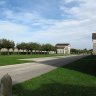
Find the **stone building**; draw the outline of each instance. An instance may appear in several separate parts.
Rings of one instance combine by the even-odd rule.
[[[58,43],[60,44],[56,44],[57,54],[70,54],[70,51],[71,47],[69,43]]]
[[[92,33],[92,37],[93,47],[93,54],[96,54],[96,33]]]

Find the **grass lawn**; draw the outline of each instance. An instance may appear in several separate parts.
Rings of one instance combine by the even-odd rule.
[[[61,56],[57,54],[38,54],[40,55],[36,54],[37,55],[34,54],[32,55],[8,55],[10,56],[6,55],[0,55],[0,66],[9,65],[17,64],[29,62],[33,62],[31,61],[26,61],[24,60],[25,61],[21,60],[17,60],[19,59],[32,58],[46,57],[57,56]]]
[[[85,58],[84,58],[80,60],[76,61],[61,68],[58,68],[46,74],[40,76],[31,80],[18,84],[13,86],[13,92],[14,96],[96,96],[96,56],[90,56]]]

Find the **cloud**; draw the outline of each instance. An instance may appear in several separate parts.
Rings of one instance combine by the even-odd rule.
[[[75,18],[77,18],[77,19],[86,19],[87,18],[87,19],[90,19],[96,17],[95,13],[96,14],[96,11],[94,9],[96,9],[96,3],[95,3],[96,1],[95,0],[77,0],[77,1],[79,5],[78,6],[68,7],[62,5],[60,7],[62,11],[67,13],[75,17]],[[71,1],[76,1],[76,0],[71,0]],[[65,0],[66,1],[66,0]],[[70,1],[70,0],[69,1]],[[64,3],[64,2],[63,2]],[[68,3],[68,2],[67,3]]]
[[[46,39],[46,41],[51,43],[55,43],[62,42],[60,43],[66,42],[71,43],[72,47],[76,47],[78,48],[85,47],[91,45],[91,33],[89,29],[88,28],[87,30],[88,26],[85,27],[85,24],[90,23],[90,22],[86,20],[84,21],[78,21],[74,20],[76,21],[72,20],[72,21],[67,20],[65,21],[60,21],[58,22],[53,26],[49,29],[48,29],[45,31],[37,33],[40,35],[35,35],[35,37],[41,40],[44,39],[42,40]],[[82,43],[85,43],[84,46],[81,46]],[[85,42],[86,40],[86,44]],[[87,45],[88,44],[90,45]]]
[[[45,29],[46,27],[51,25],[55,23],[57,20],[47,19],[46,19],[42,17],[35,11],[31,12],[23,11],[16,12],[13,10],[7,10],[9,9],[5,10],[4,9],[3,13],[2,13],[5,20],[17,23],[28,25],[32,27],[37,26],[38,26]]]
[[[16,42],[19,42],[20,39],[22,39],[22,36],[25,37],[25,35],[29,34],[27,32],[30,32],[30,28],[29,27],[21,24],[17,24],[9,21],[0,21],[0,38],[7,38],[7,39],[12,39],[12,40],[15,40]],[[27,34],[26,33],[27,33]]]
[[[22,42],[22,41],[26,42],[30,42],[30,41],[34,42],[45,43],[52,43],[50,44],[62,43],[67,42],[71,44],[71,47],[80,48],[92,48],[92,45],[91,34],[96,31],[96,13],[94,9],[96,9],[96,7],[95,0],[62,0],[62,5],[61,3],[59,9],[61,13],[60,15],[64,14],[65,15],[71,17],[71,18],[54,19],[48,18],[43,17],[38,11],[34,10],[30,11],[32,12],[21,10],[17,12],[13,10],[7,9],[6,9],[2,12],[3,16],[3,20],[0,20],[0,34],[1,39],[3,37],[14,40],[14,41],[18,42]],[[68,6],[69,5],[71,6]],[[47,13],[47,10],[46,11]]]
[[[35,12],[31,13],[33,12],[27,12],[19,11],[21,12],[16,12],[13,10],[5,10],[3,13],[3,14],[6,20],[7,19],[12,21],[24,23],[25,21],[26,24],[32,22],[30,23],[34,23],[40,18]]]
[[[4,32],[13,33],[20,33],[28,31],[29,27],[28,29],[28,26],[23,25],[14,23],[7,21],[1,21],[0,24],[0,32]]]

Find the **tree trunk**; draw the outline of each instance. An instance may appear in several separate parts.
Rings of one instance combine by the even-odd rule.
[[[0,56],[1,54],[1,48],[0,50]]]
[[[28,55],[29,50],[26,50],[26,55]]]
[[[23,56],[24,54],[24,49],[23,51]]]
[[[30,54],[31,56],[32,54],[32,49]]]
[[[42,54],[42,50],[40,50],[40,54]]]
[[[14,48],[13,50],[13,56],[14,54]]]
[[[9,48],[8,50],[8,56],[9,54]]]
[[[35,49],[35,53],[36,55],[36,51]]]
[[[18,50],[18,56],[19,54],[19,48]]]

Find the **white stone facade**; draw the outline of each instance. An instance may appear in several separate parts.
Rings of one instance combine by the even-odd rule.
[[[93,54],[95,54],[96,56],[96,33],[92,33],[92,37],[93,47]]]
[[[96,40],[93,40],[93,54],[96,54]]]
[[[58,44],[56,45],[57,49],[57,54],[70,54],[70,50],[71,48],[70,44],[61,44],[60,46],[60,43],[58,47]]]

